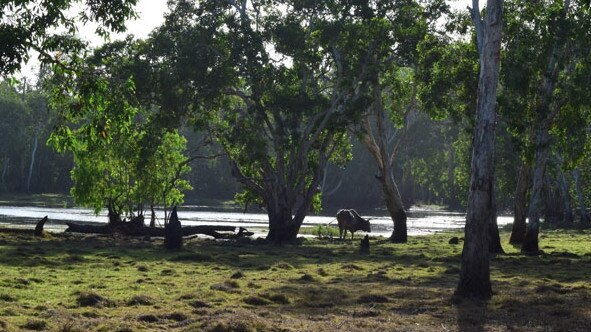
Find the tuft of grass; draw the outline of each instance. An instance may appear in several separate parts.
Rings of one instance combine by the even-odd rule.
[[[164,319],[180,322],[187,320],[188,318],[186,314],[179,312],[173,312],[171,313],[165,314],[161,316]]]
[[[189,302],[189,305],[193,307],[194,308],[210,308],[211,306],[211,305],[204,301],[199,300],[196,300]]]
[[[230,293],[240,293],[240,285],[237,281],[233,280],[227,280],[223,282],[215,284],[210,287],[212,290],[216,290],[225,292]]]
[[[155,303],[154,299],[147,295],[134,295],[126,304],[132,306],[137,305],[152,305]]]
[[[305,273],[307,274],[302,275],[298,280],[302,282],[314,282],[315,280],[315,279],[312,275]]]
[[[215,261],[215,260],[212,256],[204,254],[196,253],[184,253],[170,258],[170,261],[183,262],[208,262]]]
[[[47,330],[49,326],[47,322],[45,320],[35,319],[29,319],[21,326],[23,329],[30,330],[38,331]]]
[[[78,295],[77,296],[76,301],[79,307],[107,307],[114,306],[114,303],[106,298],[96,293],[92,292],[78,292],[74,294]]]
[[[280,304],[288,304],[291,302],[288,297],[284,294],[274,294],[264,293],[260,295],[260,296],[269,300],[275,303]]]
[[[363,295],[358,298],[357,302],[360,303],[385,303],[389,301],[389,300],[386,296],[373,294],[369,294],[367,295]]]
[[[153,314],[143,314],[138,317],[137,320],[141,322],[151,323],[155,323],[161,320],[155,315]]]
[[[247,304],[255,306],[262,306],[271,304],[272,303],[268,300],[264,298],[256,296],[248,296],[243,299],[243,303],[244,302]]]
[[[9,302],[15,302],[18,300],[13,296],[8,294],[2,293],[0,295],[0,301]]]

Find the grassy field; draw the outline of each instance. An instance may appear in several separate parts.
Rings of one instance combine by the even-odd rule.
[[[468,301],[454,305],[450,300],[458,279],[461,245],[449,245],[448,238],[461,235],[451,233],[420,237],[411,237],[408,244],[394,245],[382,239],[372,239],[370,255],[358,254],[359,234],[354,242],[346,241],[306,239],[300,246],[277,247],[255,241],[233,242],[198,239],[187,240],[183,251],[165,252],[160,239],[137,239],[114,236],[80,236],[54,233],[38,240],[25,232],[3,230],[0,235],[0,330],[105,331],[477,331],[589,331],[591,327],[591,284],[591,232],[547,231],[541,237],[542,257],[526,257],[504,242],[507,253],[492,260],[494,297],[489,303],[480,305]]]

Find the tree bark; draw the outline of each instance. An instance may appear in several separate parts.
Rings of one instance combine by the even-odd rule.
[[[474,0],[471,13],[476,28],[480,66],[476,119],[474,131],[471,171],[470,190],[465,231],[465,238],[461,262],[460,279],[455,293],[456,297],[470,297],[488,301],[492,295],[492,287],[490,277],[490,255],[489,250],[491,222],[495,216],[494,169],[495,163],[494,156],[496,116],[496,94],[499,74],[503,0],[487,0],[485,22],[480,19],[479,0]]]
[[[583,194],[581,181],[580,170],[581,169],[577,168],[573,171],[573,176],[575,180],[575,185],[577,193],[578,202],[580,214],[580,220],[581,224],[585,225],[589,225],[590,224],[590,220],[585,204]]]
[[[527,195],[529,184],[531,169],[526,161],[522,160],[519,171],[518,180],[516,187],[514,210],[514,219],[509,242],[512,244],[519,245],[523,243],[525,239],[527,211]]]

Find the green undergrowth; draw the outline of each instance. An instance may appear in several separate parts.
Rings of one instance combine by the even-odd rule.
[[[27,233],[2,231],[0,237],[0,331],[42,330],[68,331],[371,331],[514,330],[518,331],[585,330],[591,320],[589,275],[591,271],[591,232],[551,231],[541,234],[542,256],[522,256],[517,249],[503,242],[506,254],[494,258],[491,263],[494,297],[486,306],[470,303],[452,304],[451,297],[458,280],[462,243],[453,246],[447,241],[460,233],[447,233],[409,238],[408,244],[393,244],[382,238],[370,238],[370,254],[359,254],[359,240],[304,239],[301,245],[276,246],[255,241],[234,242],[192,239],[186,241],[184,249],[174,252],[164,251],[161,239],[51,234],[39,239]]]

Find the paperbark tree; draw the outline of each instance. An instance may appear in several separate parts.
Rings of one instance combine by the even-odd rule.
[[[454,295],[458,297],[470,297],[486,300],[492,296],[492,289],[490,277],[489,230],[494,218],[496,218],[494,190],[494,150],[496,118],[496,96],[499,71],[503,8],[503,0],[487,0],[485,20],[480,17],[479,0],[473,0],[471,12],[476,31],[480,66],[476,119],[474,130],[471,170],[470,191],[465,231],[465,240],[462,254],[460,280]]]
[[[567,41],[566,20],[571,1],[565,0],[563,6],[560,18],[555,24],[558,24],[553,29],[557,31],[544,74],[539,85],[539,92],[536,102],[535,111],[538,121],[535,143],[535,154],[534,167],[532,177],[532,188],[528,214],[529,218],[522,250],[524,253],[535,254],[539,253],[538,237],[543,206],[542,192],[547,163],[549,158],[550,152],[551,139],[550,130],[561,107],[559,104],[553,103],[554,95],[559,73],[564,69],[566,64],[565,60],[565,48]]]

